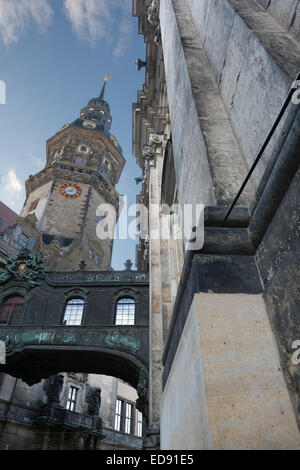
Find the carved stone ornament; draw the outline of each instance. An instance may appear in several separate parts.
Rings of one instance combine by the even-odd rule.
[[[88,413],[91,415],[95,416],[99,416],[100,409],[101,405],[101,388],[97,387],[93,387],[89,386],[87,390],[86,401],[88,405]]]
[[[150,133],[149,138],[149,145],[156,146],[162,145],[163,139],[163,135],[162,135],[155,133]]]
[[[45,380],[44,387],[47,397],[47,403],[53,405],[59,406],[60,404],[59,398],[61,393],[64,381],[64,377],[61,373],[56,375],[52,376]]]
[[[147,11],[147,15],[148,21],[152,26],[157,26],[159,23],[159,16],[158,9],[157,0],[152,0],[152,1]]]
[[[149,408],[148,391],[147,380],[145,372],[142,369],[140,372],[138,385],[137,388],[138,399],[136,401],[136,405],[137,409],[143,413],[147,418],[148,420],[149,412]]]
[[[153,145],[147,145],[147,144],[143,146],[143,154],[144,158],[153,158],[155,155],[156,151],[156,147]]]
[[[155,30],[154,35],[154,41],[156,45],[160,45],[162,44],[161,29],[160,25],[159,24]]]
[[[30,252],[26,249],[22,249],[15,261],[8,255],[7,260],[8,258],[7,264],[0,262],[0,264],[6,270],[0,273],[0,284],[6,283],[12,280],[23,281],[27,283],[31,287],[33,287],[40,284],[39,279],[44,279],[46,276],[48,271],[39,255],[32,256]]]
[[[131,270],[131,269],[133,265],[133,264],[129,258],[124,264],[126,270]]]
[[[149,262],[149,253],[150,239],[148,234],[145,238],[144,243],[144,248],[143,259],[147,262]]]
[[[36,218],[35,214],[27,214],[24,218],[20,217],[19,220],[19,222],[24,223],[27,225],[28,225],[33,228],[36,228],[36,224],[38,221],[37,216]]]

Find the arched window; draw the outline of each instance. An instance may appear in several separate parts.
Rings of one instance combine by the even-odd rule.
[[[83,299],[79,298],[72,298],[74,299],[68,301],[65,308],[64,316],[63,320],[63,324],[68,325],[81,325],[83,316],[84,308],[85,303]]]
[[[13,296],[15,297],[10,297],[3,302],[1,307],[0,316],[0,324],[9,324],[12,318],[19,315],[22,311],[24,302],[24,298],[20,296]]]
[[[135,321],[135,303],[134,299],[130,298],[122,298],[117,302],[116,313],[116,317],[115,324],[118,325],[134,325]]]

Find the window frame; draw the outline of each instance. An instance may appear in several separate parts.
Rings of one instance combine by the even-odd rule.
[[[0,325],[11,325],[11,321],[14,316],[14,311],[11,309],[8,316],[7,317],[7,321],[2,323],[1,318],[2,312],[5,305],[9,300],[10,299],[18,298],[23,299],[23,303],[15,303],[10,305],[14,306],[19,305],[21,306],[20,311],[15,312],[20,315],[21,318],[24,311],[25,301],[25,297],[18,293],[14,293],[16,294],[11,294],[6,296],[1,300],[0,307]]]
[[[122,419],[123,411],[124,401],[118,397],[116,399],[115,413],[114,416],[114,431],[121,432],[122,423]],[[118,428],[116,428],[116,421],[118,417]],[[118,403],[120,403],[120,409],[117,408]],[[118,412],[119,411],[121,412]]]
[[[116,399],[116,403],[114,417],[114,431],[129,435],[136,435],[135,429],[136,417],[136,407],[134,403],[129,400],[125,399],[121,397],[117,396]],[[127,407],[131,406],[131,411],[130,416],[127,416]],[[120,401],[120,413],[117,413],[117,405]],[[117,416],[118,418],[119,429],[116,428],[116,420]],[[129,423],[129,433],[128,430],[128,421]]]
[[[75,295],[74,296],[67,298],[64,304],[64,307],[62,316],[61,325],[66,326],[82,326],[84,323],[85,312],[87,303],[85,298],[81,296]],[[74,323],[65,323],[65,322],[69,321],[65,319],[66,311],[69,304],[72,305],[71,302],[75,300],[77,300],[77,301],[81,300],[83,302],[78,302],[78,304],[72,304],[75,305],[82,305],[83,307],[81,317],[81,322],[80,324]],[[77,316],[76,315],[77,311],[75,314],[75,318]]]
[[[137,306],[136,300],[134,297],[126,295],[122,295],[124,296],[118,298],[116,301],[116,303],[114,315],[114,325],[119,326],[132,326],[136,325],[136,304]],[[124,323],[123,322],[117,323],[118,317],[118,309],[119,305],[122,305],[121,302],[125,300],[131,300],[133,305],[134,305],[133,322],[134,323],[128,323],[130,322]],[[125,302],[123,305],[127,305],[126,304]],[[128,305],[130,305],[130,303],[127,304]],[[125,312],[120,312],[123,313]]]
[[[144,431],[144,417],[142,412],[138,410],[136,410],[136,436],[139,437],[143,437]],[[139,419],[140,418],[142,419]]]
[[[21,232],[18,237],[18,239],[17,243],[20,247],[25,248],[27,247],[29,243],[30,237],[25,234],[22,232]],[[25,246],[22,242],[21,244],[20,241],[21,237],[27,238],[25,239],[27,240]]]
[[[76,412],[76,406],[78,402],[79,392],[81,390],[73,385],[70,385],[69,388],[67,397],[66,408],[67,410],[72,412]],[[73,391],[75,391],[75,399],[73,399]],[[74,409],[71,409],[73,405],[74,405]],[[71,398],[70,396],[71,394]],[[70,407],[69,405],[70,403]]]

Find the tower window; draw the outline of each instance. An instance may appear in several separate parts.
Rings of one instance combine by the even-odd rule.
[[[94,258],[95,264],[98,264],[99,258],[99,257],[96,253]]]
[[[66,409],[70,411],[75,411],[78,395],[78,390],[76,387],[70,386],[68,398],[67,402]]]
[[[88,251],[88,255],[89,259],[92,259],[93,257],[93,253],[92,249],[89,249]]]
[[[20,296],[14,296],[16,297],[11,297],[4,301],[1,307],[0,316],[0,324],[9,324],[12,318],[18,316],[22,311],[24,302],[24,298]]]
[[[124,298],[120,300],[119,300],[117,304],[116,313],[116,317],[115,324],[118,325],[134,325],[135,321],[135,301],[131,298]]]
[[[19,236],[18,241],[18,243],[21,247],[26,248],[26,247],[28,243],[29,237],[28,238],[25,234],[21,233]]]
[[[102,174],[106,179],[108,175],[106,171],[104,170],[102,170]]]
[[[83,316],[84,308],[85,303],[83,299],[77,298],[76,298],[67,302],[65,309],[64,315],[63,322],[66,325],[81,325]]]

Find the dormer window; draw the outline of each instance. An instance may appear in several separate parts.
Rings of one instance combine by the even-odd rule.
[[[26,248],[29,240],[29,236],[28,238],[25,234],[21,233],[19,236],[18,241],[19,246],[23,247],[21,248]]]
[[[89,149],[86,145],[80,145],[79,144],[78,149],[79,152],[88,153]]]

